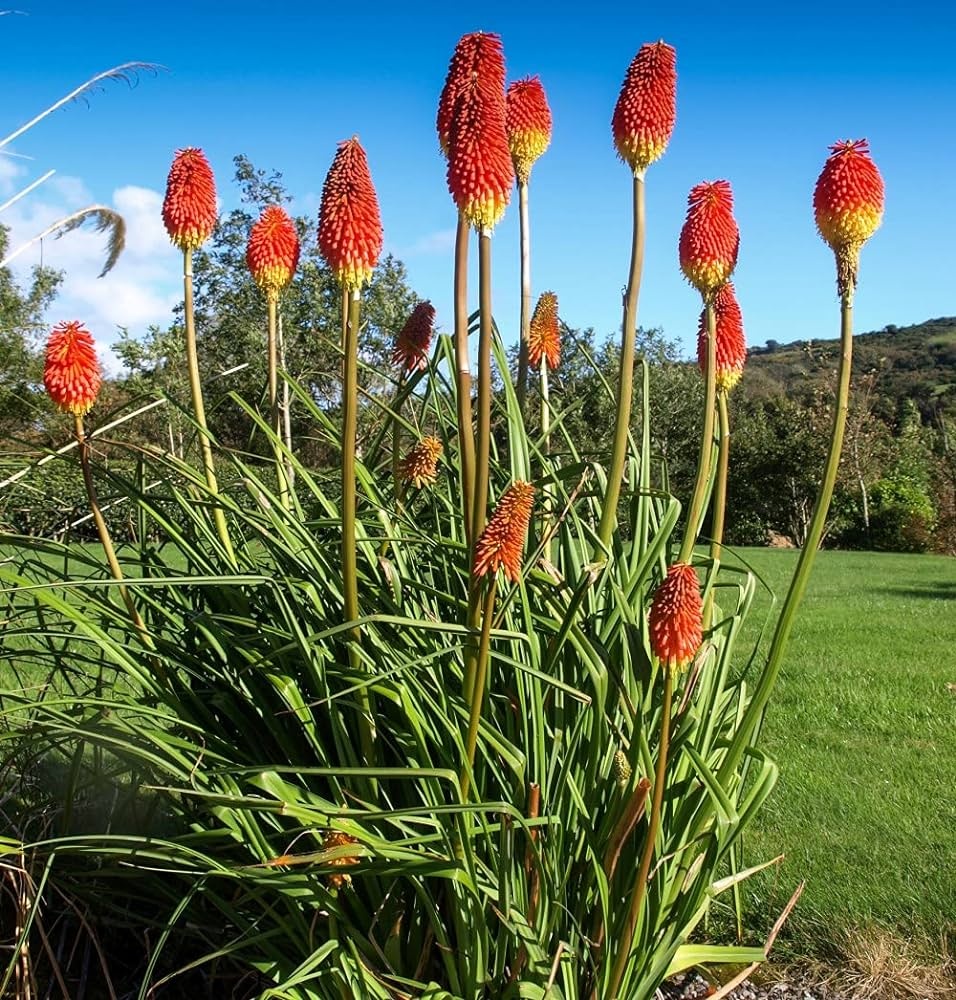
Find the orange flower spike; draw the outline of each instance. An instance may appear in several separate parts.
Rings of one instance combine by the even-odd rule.
[[[247,265],[256,283],[271,301],[277,300],[280,293],[291,281],[299,261],[300,246],[295,224],[283,208],[273,205],[265,208],[261,216],[251,229],[246,254]]]
[[[513,582],[519,582],[522,558],[533,504],[534,487],[526,482],[516,479],[503,495],[478,540],[475,551],[474,572],[478,577],[504,569],[506,577]]]
[[[696,185],[689,194],[687,215],[681,231],[679,243],[679,257],[682,270],[690,283],[700,291],[705,301],[710,301],[718,290],[730,277],[736,265],[739,246],[739,230],[733,215],[733,198],[730,184],[725,179]]]
[[[322,851],[328,851],[360,844],[357,839],[341,831],[331,830],[324,836],[321,847]],[[351,876],[346,872],[340,873],[331,873],[326,876],[326,880],[332,888],[341,889],[351,884]],[[343,856],[330,859],[326,864],[338,868],[347,868],[356,865],[359,861],[359,856]]]
[[[506,128],[506,109],[504,87],[505,69],[500,37],[480,32],[468,50],[472,55],[470,70],[460,78],[449,115],[447,148],[448,160],[446,176],[449,189],[457,206],[478,231],[490,231],[500,220],[510,199],[514,175]]]
[[[544,89],[538,76],[524,78],[509,85],[506,95],[506,124],[509,146],[518,183],[524,184],[528,182],[533,164],[546,150],[550,144],[552,131],[552,117]]]
[[[816,224],[822,238],[835,252],[838,265],[838,287],[841,294],[855,287],[860,249],[881,224],[884,208],[884,184],[879,171],[870,156],[867,140],[843,140],[830,147],[831,152],[817,181],[814,192],[813,203]]]
[[[183,251],[198,249],[211,234],[217,221],[216,194],[214,175],[207,160],[201,149],[189,147],[176,152],[168,177],[162,212],[164,224],[171,241]]]
[[[437,437],[425,436],[412,448],[400,464],[399,473],[404,482],[418,488],[434,484],[437,478],[437,462],[443,452],[442,442]]]
[[[618,153],[634,172],[640,174],[664,153],[674,128],[676,116],[676,53],[674,48],[662,41],[642,45],[629,67],[612,117],[612,132]]]
[[[320,252],[341,284],[350,289],[357,289],[370,279],[382,249],[383,237],[378,201],[369,170],[366,154],[357,137],[340,143],[324,183],[319,212],[318,240]]]
[[[741,378],[747,357],[747,351],[741,310],[736,298],[733,284],[728,282],[719,289],[714,298],[714,305],[716,325],[716,385],[719,390],[729,392]],[[707,354],[707,329],[706,310],[701,312],[698,334],[698,362],[702,373],[706,372]]]
[[[668,669],[680,669],[693,658],[702,642],[702,602],[697,574],[690,564],[678,562],[670,567],[664,580],[655,592],[649,614],[649,630],[652,651]]]
[[[558,366],[560,358],[560,340],[558,316],[558,302],[556,294],[551,291],[545,291],[539,298],[530,322],[528,349],[529,364],[536,368],[540,366],[542,356],[546,359],[549,369],[554,369]]]
[[[448,154],[451,129],[459,98],[475,83],[490,94],[504,93],[505,81],[505,66],[499,36],[483,32],[475,32],[462,36],[456,46],[439,100],[436,125],[441,149],[444,154]]]
[[[93,407],[101,387],[102,375],[91,334],[77,321],[58,323],[52,330],[47,343],[43,379],[46,390],[51,399],[60,410],[82,417]]]
[[[416,305],[396,339],[392,354],[392,362],[400,366],[404,372],[410,373],[417,369],[423,371],[427,368],[435,315],[435,310],[430,301],[426,300]]]

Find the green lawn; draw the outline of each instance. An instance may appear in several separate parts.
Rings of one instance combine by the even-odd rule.
[[[819,557],[768,716],[762,745],[780,764],[780,781],[747,843],[748,862],[786,852],[786,861],[778,873],[753,883],[750,907],[765,919],[784,904],[798,881],[806,879],[807,887],[792,922],[808,934],[874,922],[939,943],[941,932],[956,926],[956,685],[956,613],[956,561],[945,557],[824,551]],[[791,551],[748,549],[739,552],[782,598],[798,554]],[[763,593],[744,636],[754,643],[770,603]]]

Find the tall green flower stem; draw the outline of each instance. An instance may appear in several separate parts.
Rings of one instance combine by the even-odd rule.
[[[672,709],[674,670],[665,664],[664,669],[664,686],[661,711],[661,726],[657,765],[647,832],[639,866],[631,894],[631,900],[624,928],[617,942],[617,952],[606,997],[616,998],[631,954],[635,932],[646,894],[648,879],[661,817],[670,735],[670,718]]]
[[[273,447],[275,458],[278,489],[281,504],[287,510],[291,509],[291,500],[286,475],[286,469],[281,447],[282,429],[278,390],[278,324],[277,320],[278,308],[277,295],[268,294],[268,341],[267,350],[268,372],[268,388],[270,425],[274,434]]]
[[[193,289],[193,252],[187,248],[184,252],[184,314],[186,349],[189,379],[195,418],[200,429],[200,443],[203,467],[208,490],[215,500],[219,493],[206,417],[199,370],[195,323]],[[229,561],[233,567],[237,565],[223,510],[217,503],[213,509],[215,526]]]
[[[457,390],[456,394],[464,529],[466,543],[470,550],[475,540],[472,531],[474,503],[475,462],[475,444],[472,419],[471,384],[471,366],[468,339],[468,306],[467,297],[468,247],[470,235],[470,224],[464,213],[459,213],[455,250],[454,277],[454,328]]]
[[[517,384],[517,395],[519,410],[523,413],[525,405],[529,363],[529,342],[531,311],[530,234],[528,196],[528,183],[518,181],[520,229],[519,233],[520,243],[520,272],[521,290],[520,313],[520,333]]]
[[[711,297],[705,301],[705,310],[707,331],[707,361],[705,371],[705,393],[702,430],[696,480],[686,522],[682,543],[677,562],[690,562],[701,519],[705,510],[713,456],[714,420],[716,397],[716,315]]]
[[[478,648],[473,689],[470,699],[470,710],[469,725],[466,742],[466,764],[463,768],[460,779],[462,801],[467,801],[476,752],[477,739],[490,656],[490,642],[497,585],[493,577],[485,593],[485,598],[481,608],[481,630]],[[481,589],[478,582],[475,589]]]
[[[402,441],[402,429],[399,416],[404,397],[403,391],[405,379],[404,369],[400,374],[392,405],[393,413],[392,422],[392,457],[391,461],[394,493],[397,507],[401,505],[403,491],[400,472]]]
[[[601,518],[598,530],[599,545],[595,553],[595,561],[605,559],[615,525],[626,456],[633,392],[633,372],[636,336],[636,322],[644,254],[645,226],[645,183],[643,171],[635,171],[633,178],[633,214],[630,268],[624,304],[617,412],[613,445]]]
[[[728,408],[728,393],[725,387],[717,392],[718,428],[718,454],[713,499],[710,556],[712,562],[716,567],[722,555],[722,544],[725,522],[728,475],[729,465],[730,431]],[[703,625],[706,630],[712,624],[714,600],[714,591],[711,587],[704,606],[703,615]]]
[[[789,641],[795,617],[806,591],[810,574],[823,534],[838,471],[845,430],[849,400],[853,339],[853,286],[849,283],[841,295],[841,353],[838,371],[838,386],[833,418],[830,443],[822,480],[805,542],[772,638],[766,665],[739,727],[738,733],[721,766],[718,779],[723,783],[739,764],[744,752],[758,728],[768,701],[776,682]]]
[[[548,368],[547,357],[543,353],[540,365],[541,419],[542,449],[546,460],[550,457],[551,451],[550,429],[551,419]],[[543,509],[544,539],[542,555],[549,564],[552,558],[552,548],[553,534],[550,523],[554,513],[554,495],[550,484],[545,484],[543,491],[544,500]],[[550,473],[550,467],[546,471]]]
[[[478,361],[477,422],[474,483],[474,499],[471,517],[470,545],[473,559],[475,542],[480,536],[486,522],[489,487],[489,473],[491,426],[491,351],[492,329],[491,292],[491,232],[483,229],[479,234],[479,338]],[[476,686],[476,672],[478,668],[478,652],[472,644],[465,649],[464,696],[473,702],[482,696]],[[468,622],[472,629],[478,629],[481,613],[481,582],[472,574],[468,610]]]
[[[358,396],[358,336],[360,320],[360,287],[343,288],[343,308],[347,305],[347,315],[344,325],[344,347],[342,403],[343,415],[341,461],[341,495],[342,546],[341,550],[344,614],[346,621],[356,621],[359,616],[356,537],[356,451]],[[359,690],[362,720],[361,731],[362,751],[367,764],[371,764],[374,729],[370,698],[366,688]],[[348,652],[350,667],[356,671],[361,669],[358,645],[361,640],[361,628],[356,625],[348,631],[347,636],[350,641]]]
[[[123,582],[124,578],[98,499],[90,462],[90,445],[85,433],[83,418],[79,415],[74,415],[74,431],[78,446],[79,458],[85,487],[93,519],[113,578],[120,582],[119,591],[130,618],[142,642],[150,648],[154,648],[154,643],[134,603],[127,587]]]

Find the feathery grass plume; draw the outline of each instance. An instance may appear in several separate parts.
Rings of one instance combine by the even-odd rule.
[[[46,390],[51,399],[60,410],[81,416],[89,412],[96,400],[102,383],[102,372],[98,361],[92,336],[78,321],[66,321],[55,325],[47,341],[43,378]]]
[[[489,573],[493,574],[500,568],[504,569],[506,575],[513,583],[520,579],[522,557],[534,498],[534,487],[528,482],[516,480],[509,487],[499,501],[490,519],[481,534],[476,545],[474,565],[474,576],[479,577]]]
[[[298,235],[293,221],[281,206],[271,205],[265,208],[257,222],[252,226],[247,246],[246,259],[250,272],[259,288],[266,294],[267,298],[274,301],[291,280],[298,265],[300,250]]]
[[[628,68],[612,119],[612,130],[615,146],[621,158],[637,173],[641,173],[664,153],[674,128],[676,116],[676,53],[674,48],[661,40],[641,47]]]
[[[476,86],[494,95],[499,92],[504,95],[505,79],[504,61],[499,36],[480,31],[463,35],[459,40],[454,51],[439,100],[436,124],[441,151],[447,156],[453,118],[460,98],[471,86]]]
[[[533,164],[546,150],[550,144],[552,131],[552,117],[543,86],[538,76],[532,76],[510,83],[506,93],[506,124],[509,146],[515,171],[519,184],[527,184]]]
[[[331,830],[324,836],[321,847],[324,852],[360,843],[355,837],[341,831]],[[337,889],[341,889],[351,884],[351,876],[346,872],[340,873],[331,873],[326,876],[326,880],[330,887]],[[340,868],[347,868],[356,865],[359,860],[358,856],[345,856],[332,859],[326,862],[328,865]]]
[[[504,82],[505,70],[500,37],[482,32],[472,48],[473,55],[470,75],[462,80],[451,107],[447,146],[448,162],[446,175],[449,190],[458,208],[478,231],[490,231],[501,219],[509,200],[515,176],[507,136]]]
[[[702,641],[702,603],[697,573],[690,564],[678,562],[669,567],[664,580],[654,594],[649,614],[649,628],[652,651],[667,668],[680,669],[695,655]]]
[[[440,439],[432,436],[426,436],[413,446],[400,464],[399,473],[403,482],[412,485],[417,488],[433,484],[437,477],[437,463],[443,451],[443,445]]]
[[[546,291],[540,295],[531,320],[529,334],[529,362],[534,367],[538,367],[543,356],[546,360],[549,368],[554,369],[559,365],[561,347],[558,318],[558,302],[556,294],[552,291]]]
[[[216,192],[213,172],[202,150],[194,147],[188,147],[177,151],[168,175],[161,216],[172,243],[184,251],[198,249],[211,234],[217,221]]]
[[[365,152],[356,136],[340,143],[324,183],[319,212],[318,242],[320,251],[340,284],[349,289],[357,289],[370,279],[383,245],[383,233],[377,196],[372,181]]]
[[[416,369],[423,372],[427,367],[436,311],[429,299],[416,304],[395,341],[392,354],[392,362],[401,367],[403,373],[413,373]]]
[[[739,230],[733,215],[733,198],[730,183],[724,179],[711,182],[702,182],[691,189],[688,198],[688,212],[679,238],[679,257],[681,269],[688,280],[708,302],[730,277],[736,265],[739,246]]]
[[[839,292],[852,291],[856,284],[860,249],[881,224],[884,207],[884,184],[879,171],[870,156],[867,139],[841,141],[830,147],[831,152],[816,183],[813,198],[815,221],[821,237],[834,251],[837,261]]]
[[[718,390],[728,392],[735,386],[742,376],[747,354],[741,309],[736,298],[733,284],[729,281],[717,291],[713,303],[716,321],[716,383]],[[706,373],[708,328],[705,309],[700,314],[698,334],[698,363],[702,373]]]

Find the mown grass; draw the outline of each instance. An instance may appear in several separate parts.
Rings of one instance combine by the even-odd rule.
[[[765,726],[763,746],[780,764],[780,783],[748,836],[748,861],[787,854],[779,872],[749,882],[751,912],[768,920],[783,906],[796,884],[805,878],[807,887],[791,920],[790,937],[831,939],[845,929],[874,924],[937,943],[956,926],[956,692],[956,585],[956,561],[947,557],[827,551],[820,554]],[[791,551],[748,549],[738,551],[782,599],[798,554]],[[770,604],[765,591],[747,625],[747,639],[755,643]]]

